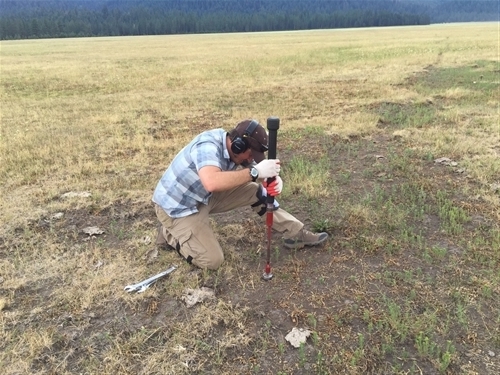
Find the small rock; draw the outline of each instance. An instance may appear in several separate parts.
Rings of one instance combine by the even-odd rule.
[[[82,232],[89,235],[90,236],[95,235],[99,235],[105,233],[105,232],[98,227],[87,227],[83,229]]]
[[[438,164],[449,165],[450,165],[451,161],[452,160],[446,157],[440,157],[442,158],[435,159],[434,162]]]
[[[64,215],[62,212],[58,212],[58,213],[53,214],[50,219],[53,220],[57,220],[61,219]]]
[[[177,345],[173,348],[174,353],[175,352],[178,353],[185,352],[186,350],[186,348],[179,344]]]
[[[489,352],[488,350],[488,355],[491,357],[495,357],[496,354],[494,352],[490,350]]]
[[[299,348],[302,344],[306,342],[311,333],[309,330],[301,328],[299,329],[295,327],[285,336],[285,338],[290,344],[296,348]]]
[[[196,304],[202,302],[206,300],[215,298],[215,294],[212,289],[205,287],[196,289],[186,288],[184,294],[181,298],[186,304],[188,308],[192,307]]]
[[[68,192],[61,195],[61,198],[67,198],[82,197],[86,198],[87,197],[91,197],[92,195],[90,192],[86,191],[82,192]]]
[[[148,262],[151,262],[158,257],[158,250],[156,248],[149,251],[144,255],[144,259]]]

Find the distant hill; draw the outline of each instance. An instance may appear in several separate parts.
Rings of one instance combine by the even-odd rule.
[[[500,6],[498,0],[376,0],[368,1],[352,0],[84,0],[1,0],[0,5],[0,39],[10,39],[142,35],[226,32],[240,32],[386,26],[407,25],[423,25],[432,23],[482,21],[499,21]]]

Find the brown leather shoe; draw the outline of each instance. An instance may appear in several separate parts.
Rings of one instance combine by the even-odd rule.
[[[285,239],[284,242],[285,247],[293,249],[298,249],[302,248],[306,246],[314,246],[319,245],[325,242],[329,238],[328,234],[324,232],[318,233],[313,233],[304,229],[302,229],[297,236],[289,239]]]

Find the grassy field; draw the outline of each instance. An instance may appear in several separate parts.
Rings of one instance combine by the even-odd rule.
[[[500,42],[497,22],[412,27],[264,33],[8,41],[1,41],[0,282],[0,372],[7,374],[500,374]],[[240,119],[255,118],[264,124],[269,116],[281,117],[278,146],[284,184],[280,204],[306,223],[309,229],[329,231],[332,239],[323,247],[292,251],[285,249],[277,235],[272,242],[273,281],[260,281],[265,261],[265,223],[248,209],[213,217],[213,225],[225,252],[226,261],[218,272],[198,271],[180,260],[175,252],[155,248],[156,220],[150,199],[155,185],[171,160],[187,141],[203,130],[220,127],[230,130]],[[174,263],[180,267],[143,294],[126,294],[123,287],[165,270]],[[216,297],[188,309],[182,298],[186,288],[210,287]],[[284,338],[293,327],[308,329],[312,334],[300,348],[293,348]],[[83,232],[86,227],[99,227],[104,233],[91,236]]]

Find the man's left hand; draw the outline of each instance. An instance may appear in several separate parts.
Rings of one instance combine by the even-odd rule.
[[[274,181],[270,183],[267,182],[267,179],[263,181],[262,185],[263,185],[266,190],[268,195],[273,197],[279,195],[281,192],[283,187],[283,183],[282,179],[278,176],[276,176]]]

